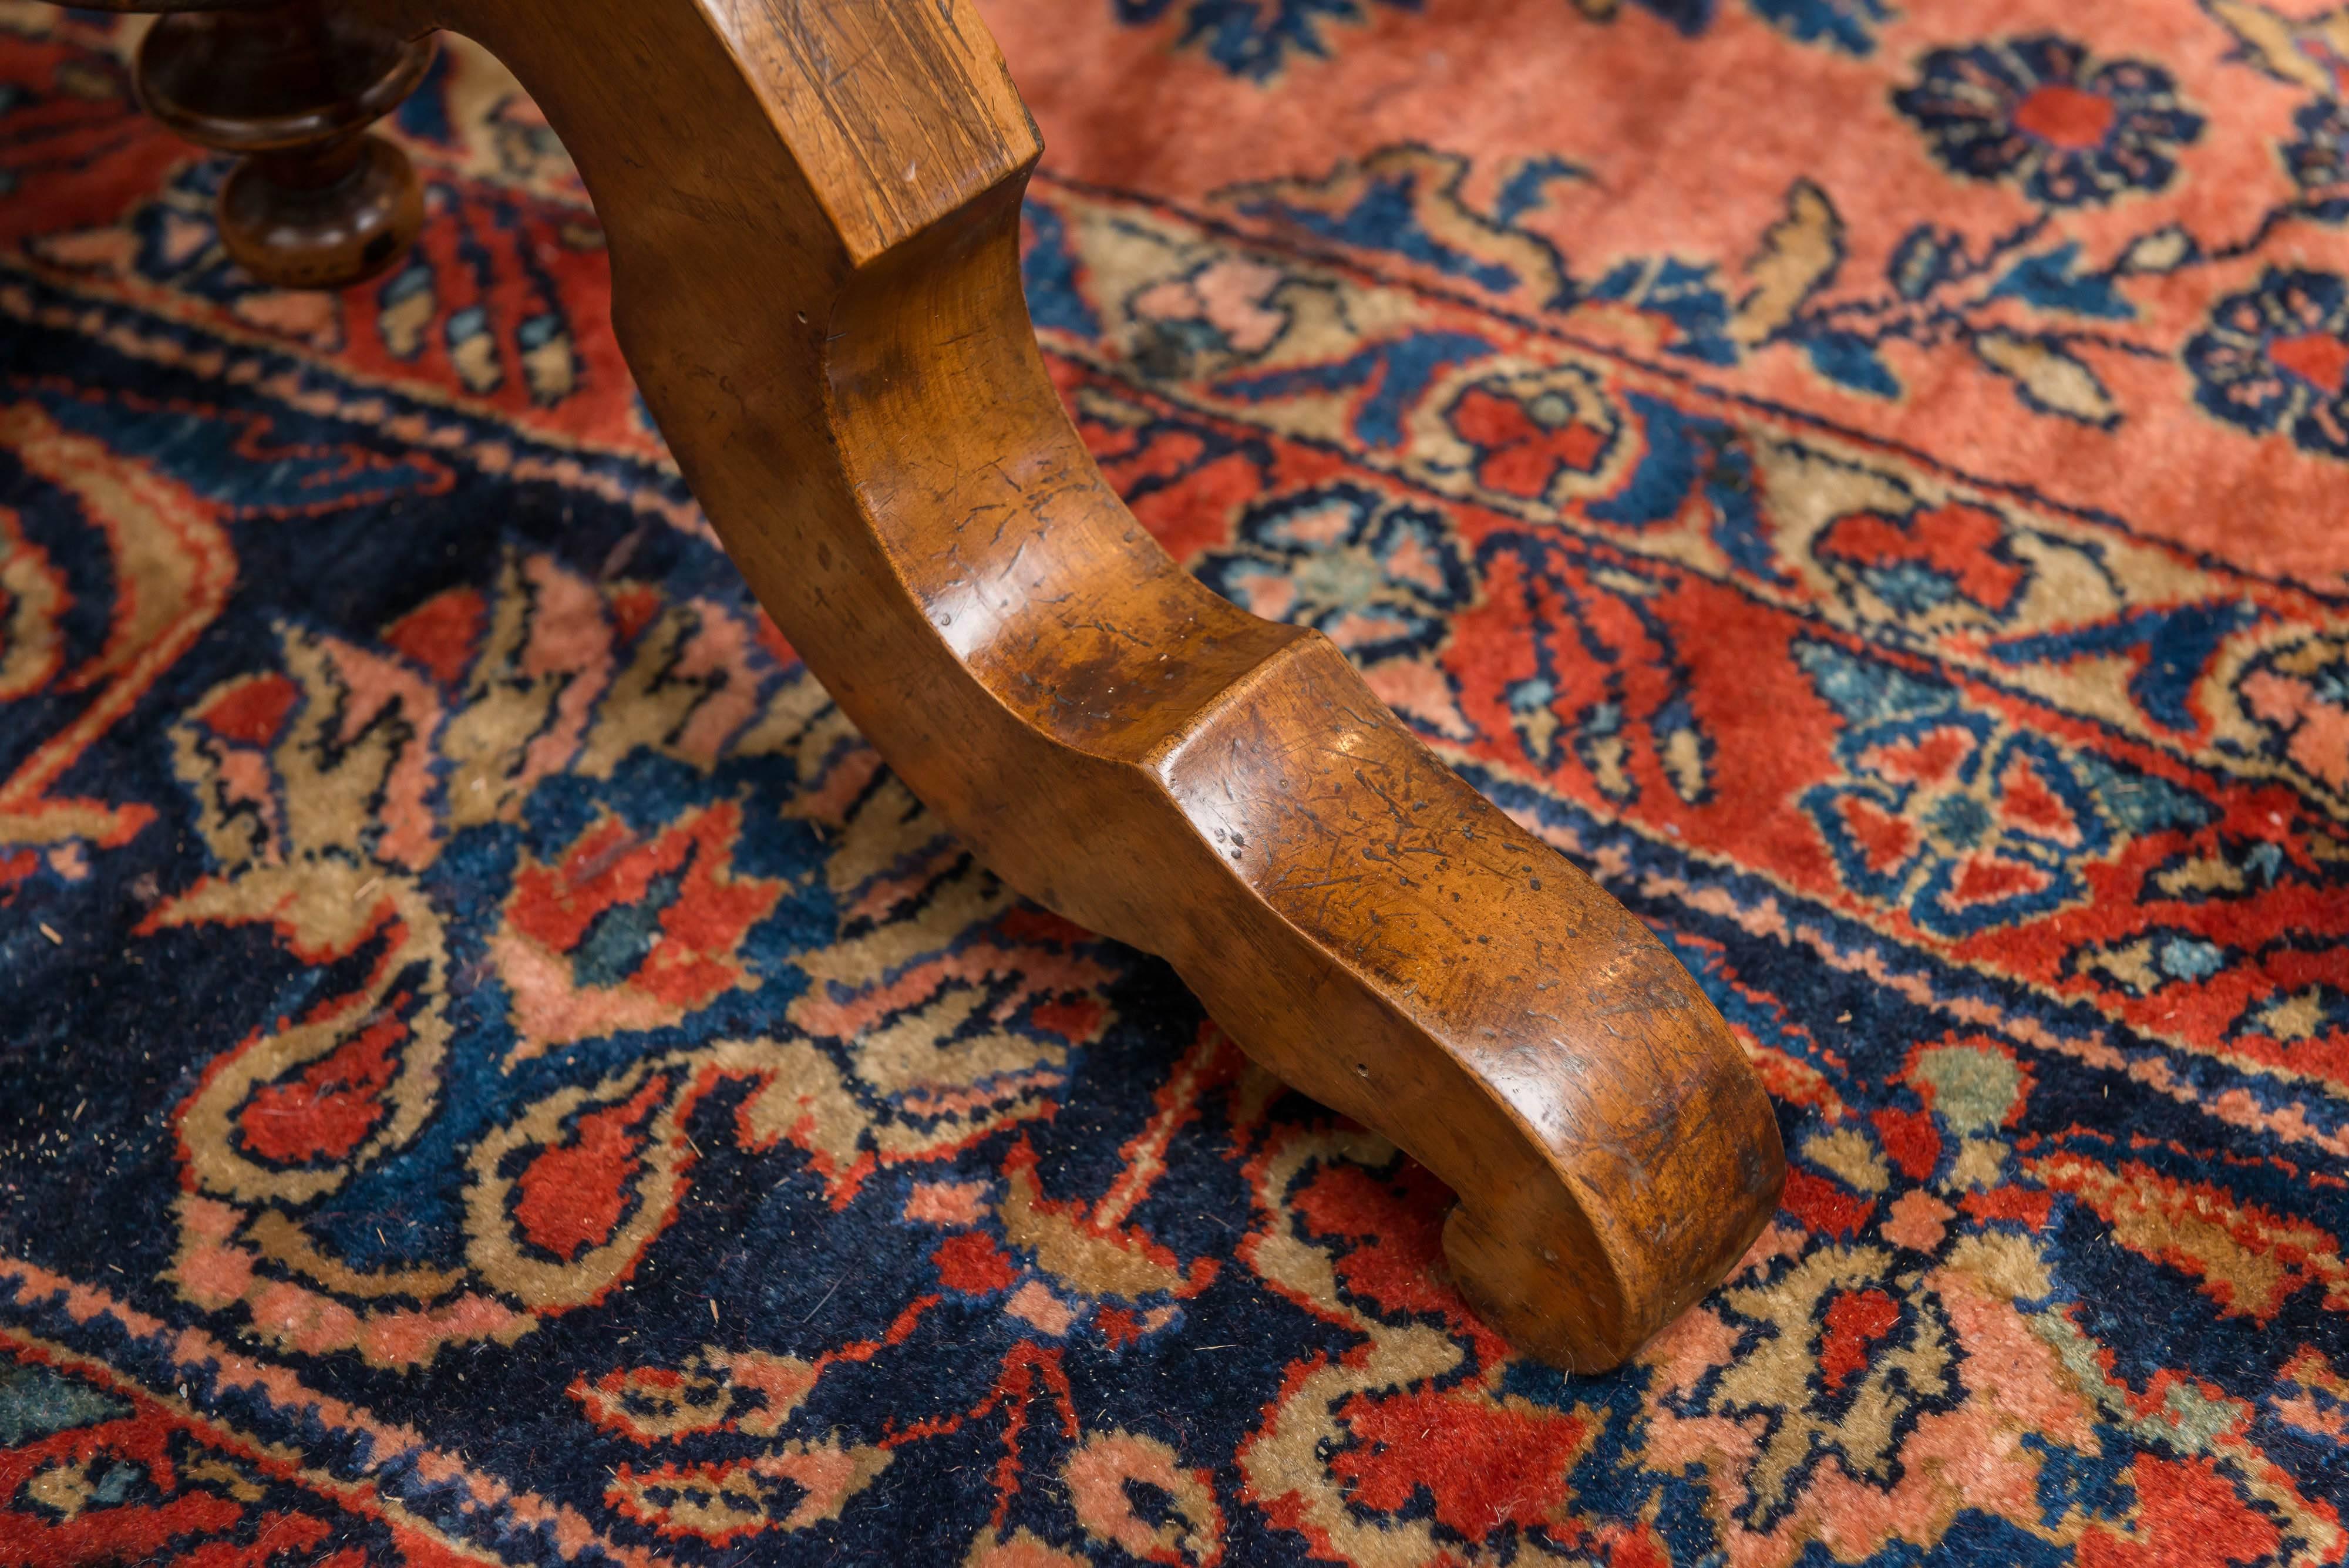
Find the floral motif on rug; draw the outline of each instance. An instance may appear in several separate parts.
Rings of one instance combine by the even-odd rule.
[[[1574,1379],[1510,1354],[1452,1288],[1438,1241],[1450,1194],[1392,1148],[1255,1069],[1164,969],[1013,896],[883,769],[745,593],[667,458],[612,343],[601,231],[563,151],[511,77],[458,45],[392,125],[429,185],[425,236],[382,280],[334,296],[262,289],[225,261],[209,213],[221,172],[137,112],[124,24],[0,1],[0,1568],[79,1564],[1220,1564],[2250,1567],[2349,1558],[2349,14],[2302,0],[1912,5],[1834,0],[1004,0],[985,6],[1050,144],[1027,210],[1026,282],[1049,365],[1102,469],[1170,551],[1236,603],[1329,633],[1431,746],[1651,923],[1719,1003],[1776,1100],[1792,1166],[1783,1210],[1729,1281],[1617,1374]]]

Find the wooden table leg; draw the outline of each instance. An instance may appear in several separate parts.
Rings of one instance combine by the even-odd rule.
[[[904,779],[1018,888],[1088,926],[1168,958],[1243,1047],[1292,1085],[1390,1136],[1458,1191],[1444,1248],[1463,1288],[1518,1346],[1581,1371],[1611,1367],[1723,1277],[1773,1212],[1785,1168],[1773,1110],[1725,1024],[1683,970],[1621,906],[1455,777],[1396,721],[1323,636],[1255,619],[1202,587],[1158,548],[1094,470],[1044,372],[1020,297],[1017,219],[1039,141],[981,21],[963,0],[337,0],[352,20],[413,38],[447,25],[488,43],[529,87],[579,164],[610,237],[620,343],[692,487],[760,597],[821,680]]]

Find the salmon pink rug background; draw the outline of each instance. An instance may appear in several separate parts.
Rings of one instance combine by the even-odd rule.
[[[222,170],[140,118],[128,88],[129,25],[0,0],[0,1564],[1230,1564],[2220,1568],[2349,1556],[2349,15],[2315,0],[982,0],[1050,143],[1028,210],[1026,281],[1049,362],[1102,467],[1170,551],[1238,603],[1328,631],[1431,745],[1653,924],[1721,1004],[1777,1100],[1793,1167],[1784,1210],[1733,1279],[1617,1375],[1574,1379],[1510,1355],[1450,1288],[1436,1240],[1448,1196],[1412,1163],[1253,1070],[1162,967],[1012,898],[884,771],[748,598],[668,462],[613,348],[600,230],[569,163],[511,77],[456,46],[393,125],[429,183],[429,230],[381,281],[333,296],[263,290],[224,261],[208,212]]]

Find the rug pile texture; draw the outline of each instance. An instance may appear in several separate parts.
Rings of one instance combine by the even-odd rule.
[[[1730,1281],[1617,1375],[1574,1379],[1511,1355],[1454,1293],[1437,1244],[1448,1195],[1421,1169],[1253,1069],[1164,967],[1010,896],[882,767],[750,600],[672,467],[613,346],[601,233],[573,169],[511,76],[454,46],[392,127],[428,180],[429,230],[381,281],[335,296],[268,291],[224,261],[208,211],[222,171],[140,117],[128,88],[129,24],[0,0],[0,1568],[409,1564],[1483,1565],[2241,1568],[2349,1557],[2349,16],[2317,0],[982,0],[1050,144],[1027,213],[1026,282],[1050,366],[1104,470],[1169,550],[1235,601],[1330,633],[1430,745],[1651,922],[1719,1002],[1777,1101],[1792,1168],[1783,1210]]]

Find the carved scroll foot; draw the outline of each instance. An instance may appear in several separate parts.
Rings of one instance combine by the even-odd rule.
[[[1785,1170],[1773,1109],[1718,1012],[1646,928],[1572,867],[1468,787],[1401,725],[1325,637],[1251,618],[1188,576],[1141,528],[1088,457],[1040,362],[1020,289],[1018,221],[1037,138],[978,16],[960,0],[371,0],[475,33],[515,68],[574,155],[605,221],[621,345],[695,493],[762,602],[843,709],[904,779],[1013,886],[1090,928],[1167,957],[1241,1046],[1290,1084],[1389,1136],[1459,1193],[1444,1249],[1465,1292],[1518,1346],[1582,1371],[1611,1367],[1724,1276],[1773,1212]]]
[[[1286,1081],[1392,1137],[1459,1193],[1444,1251],[1465,1293],[1520,1347],[1580,1371],[1612,1367],[1724,1276],[1773,1212],[1785,1169],[1773,1109],[1724,1023],[1682,968],[1625,909],[1454,775],[1381,704],[1327,638],[1255,619],[1198,585],[1154,544],[1092,466],[1042,369],[1020,292],[1018,222],[1038,140],[985,28],[965,0],[351,0],[347,17],[303,1],[264,38],[263,16],[166,17],[150,44],[149,91],[160,112],[199,140],[262,154],[260,194],[230,193],[231,243],[269,276],[312,282],[382,264],[403,242],[392,171],[353,138],[422,73],[426,47],[399,42],[450,25],[490,44],[530,88],[580,166],[611,241],[620,344],[692,488],[761,599],[819,678],[902,777],[1012,885],[1083,924],[1168,958],[1240,1044]],[[359,84],[340,95],[264,87],[298,80]],[[281,76],[229,61],[310,61]]]

